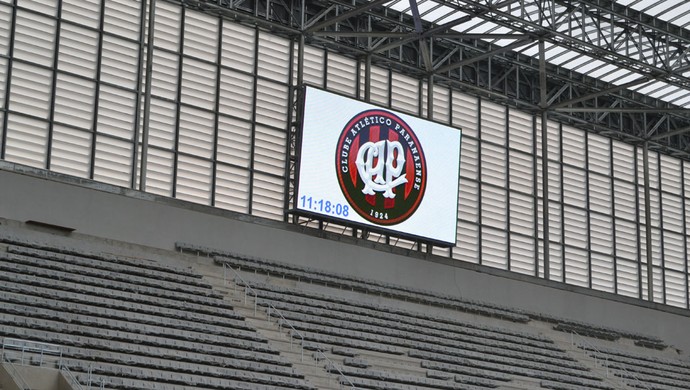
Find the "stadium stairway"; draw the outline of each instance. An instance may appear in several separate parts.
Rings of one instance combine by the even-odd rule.
[[[559,390],[592,389],[686,389],[690,387],[681,385],[679,374],[654,382],[623,375],[605,360],[584,352],[577,344],[583,340],[629,346],[642,355],[654,352],[662,342],[645,335],[628,334],[623,344],[618,341],[624,332],[590,327],[590,335],[578,336],[572,329],[576,327],[585,328],[586,324],[568,323],[563,319],[524,318],[526,313],[475,302],[465,302],[461,305],[429,305],[427,296],[419,301],[400,299],[400,286],[384,286],[372,292],[358,290],[366,281],[352,279],[349,287],[345,277],[268,260],[221,256],[214,259],[216,266],[210,264],[210,257],[201,256],[202,272],[213,285],[227,293],[235,306],[252,324],[320,389],[348,388],[352,383],[358,388],[378,389],[481,389],[520,390],[543,388]],[[637,343],[639,339],[654,340],[652,352]],[[205,253],[199,248],[179,247],[190,252]],[[231,265],[221,272],[217,267],[223,264]],[[214,256],[212,250],[205,255]]]
[[[50,245],[9,237],[0,237],[0,339],[7,348],[3,351],[9,359],[19,359],[9,347],[19,339],[20,343],[51,344],[59,347],[61,356],[59,365],[66,366],[84,387],[101,386],[105,389],[229,389],[259,390],[280,389],[308,390],[317,389],[305,379],[304,374],[295,369],[238,311],[191,268],[147,260],[146,256],[130,257],[113,253],[95,252],[72,246]],[[41,353],[28,351],[20,356],[33,364]]]

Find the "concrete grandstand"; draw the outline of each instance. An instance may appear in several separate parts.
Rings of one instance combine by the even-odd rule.
[[[682,1],[363,1],[339,2],[281,1],[0,1],[0,288],[1,389],[387,389],[690,389],[690,275],[687,262],[690,249],[690,116],[689,5]],[[405,118],[419,118],[461,133],[459,176],[430,172],[430,183],[446,182],[458,189],[457,210],[445,210],[455,229],[450,242],[340,218],[344,200],[336,216],[299,212],[299,176],[313,174],[320,164],[301,166],[304,85],[366,103]],[[401,146],[388,168],[400,174]],[[327,107],[324,118],[344,108]]]

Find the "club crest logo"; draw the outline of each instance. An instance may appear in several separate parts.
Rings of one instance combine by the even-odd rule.
[[[415,133],[401,118],[385,110],[375,109],[361,112],[353,117],[343,129],[338,141],[336,153],[336,170],[341,190],[353,209],[367,221],[380,225],[395,225],[408,219],[417,209],[424,195],[427,175],[424,153]]]

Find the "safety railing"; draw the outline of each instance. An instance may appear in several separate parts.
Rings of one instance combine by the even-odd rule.
[[[19,365],[36,365],[41,367],[49,362],[54,362],[58,368],[62,361],[62,348],[58,345],[31,341],[13,338],[3,338],[2,345],[2,355],[11,358],[19,358]]]
[[[290,349],[292,352],[293,344],[293,336],[298,336],[300,347],[300,357],[302,362],[304,359],[304,335],[284,316],[280,310],[275,307],[272,301],[261,298],[266,305],[267,322],[274,316],[278,318],[279,331],[282,331],[283,326],[286,326],[291,330],[287,332],[290,336]],[[231,266],[225,262],[222,262],[223,270],[224,285],[228,285],[228,269],[234,274],[234,290],[236,290],[238,282],[244,287],[244,303],[247,304],[249,295],[253,295],[254,299],[254,315],[256,315],[258,308],[259,295],[255,289]],[[351,389],[358,389],[353,383],[340,369],[337,365],[328,358],[320,347],[316,345],[317,361],[317,365],[320,360],[325,360],[329,367],[334,368]],[[343,384],[339,378],[338,382],[341,388]],[[322,357],[324,359],[317,359]]]
[[[67,365],[63,362],[62,361],[59,368],[70,385],[74,390],[84,390],[84,388],[76,378],[72,372]]]
[[[611,383],[618,389],[624,390],[631,388],[619,382],[619,378],[623,378],[632,381],[632,387],[648,390],[652,390],[653,388],[639,379],[639,377],[622,366],[618,365],[614,368],[610,367],[609,364],[608,355],[597,348],[583,337],[574,331],[571,331],[571,341],[572,345],[582,350],[584,355],[593,359],[595,366],[604,368],[606,377],[614,379]],[[614,370],[618,372],[618,373],[611,372]]]
[[[9,375],[18,387],[22,390],[29,390],[31,389],[24,377],[11,360],[10,358],[3,353],[2,358],[2,363],[4,363],[6,368]]]

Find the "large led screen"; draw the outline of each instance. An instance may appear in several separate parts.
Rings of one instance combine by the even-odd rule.
[[[431,241],[437,244],[454,245],[456,240],[458,189],[461,131],[457,129],[313,88],[306,87],[303,111],[297,194],[294,206],[299,213],[344,221],[373,230]]]

